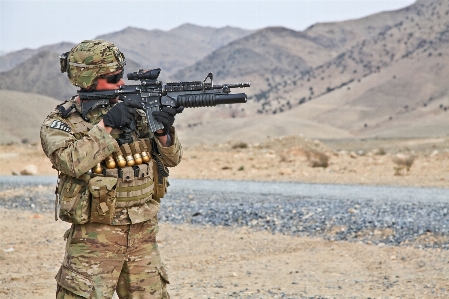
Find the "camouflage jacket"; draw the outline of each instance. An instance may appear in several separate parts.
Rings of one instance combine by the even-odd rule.
[[[96,165],[118,150],[119,146],[114,137],[118,137],[120,130],[114,129],[110,134],[97,125],[102,119],[103,115],[107,113],[112,107],[98,108],[88,113],[89,123],[80,117],[81,105],[73,98],[64,104],[66,108],[74,104],[75,108],[65,119],[57,109],[48,115],[42,125],[40,134],[43,150],[55,168],[60,174],[60,179],[76,181],[79,186],[76,192],[88,189],[90,177],[87,173]],[[112,225],[121,225],[144,222],[156,216],[159,209],[159,203],[155,200],[150,200],[140,205],[129,207],[115,208],[115,215],[112,220]],[[182,156],[182,147],[173,126],[170,130],[173,145],[164,148],[159,141],[155,138],[160,155],[166,167],[174,167],[180,163]],[[152,138],[153,134],[149,129],[144,111],[139,110],[136,117],[137,127],[135,134],[137,138]],[[58,186],[62,188],[73,189],[74,182],[69,186]],[[75,133],[80,131],[80,126],[85,128],[82,133]],[[90,197],[82,200],[89,201]]]

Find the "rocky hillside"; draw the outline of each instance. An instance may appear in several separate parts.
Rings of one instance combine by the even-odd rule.
[[[316,25],[301,33],[281,28],[267,28],[223,47],[196,64],[177,73],[177,79],[197,76],[212,68],[227,82],[230,77],[252,82],[250,102],[237,116],[284,114],[285,118],[301,118],[329,125],[357,135],[382,135],[383,130],[389,131],[386,135],[397,134],[416,134],[415,126],[407,126],[418,117],[427,129],[420,129],[420,135],[442,134],[448,124],[446,112],[449,108],[447,83],[449,46],[449,2],[440,0],[420,1],[409,7],[393,12],[383,13],[352,21]],[[276,37],[285,42],[280,44]],[[401,126],[409,127],[401,131]]]
[[[30,58],[21,63],[11,70],[4,72],[0,72],[0,90],[12,90],[39,94],[58,99],[62,101],[67,99],[76,94],[77,88],[71,84],[66,75],[60,72],[59,60],[59,56],[56,52],[47,50],[39,52]],[[131,72],[140,68],[140,65],[127,58],[127,63],[125,67],[125,72]],[[61,51],[68,51],[70,48]]]
[[[124,72],[132,72],[142,68],[155,68],[159,67],[163,69],[159,78],[165,82],[169,80],[169,76],[175,71],[205,57],[209,53],[231,41],[251,33],[252,31],[229,27],[218,28],[202,27],[189,24],[185,24],[169,31],[139,29],[130,27],[123,30],[98,37],[115,43],[125,54],[127,62]],[[76,90],[59,70],[59,54],[70,50],[74,44],[64,42],[39,48],[34,50],[26,49],[0,56],[0,89],[5,89],[36,93],[60,99],[65,99],[74,94]]]
[[[66,42],[62,42],[56,44],[44,46],[37,49],[24,49],[19,51],[8,53],[4,55],[0,56],[0,72],[4,72],[10,70],[37,54],[41,52],[48,51],[52,52],[58,55],[71,49],[75,45],[72,43]]]
[[[117,44],[127,55],[127,73],[141,67],[151,68],[159,67],[163,69],[160,77],[164,82],[201,80],[210,72],[214,72],[214,83],[219,84],[251,81],[251,87],[243,90],[249,94],[248,103],[211,108],[188,109],[176,118],[180,133],[199,142],[205,138],[219,142],[225,137],[233,138],[230,130],[244,139],[257,139],[254,135],[275,136],[298,134],[320,138],[381,137],[446,136],[449,123],[449,90],[447,80],[449,73],[449,2],[442,0],[418,0],[415,4],[400,10],[380,13],[356,20],[316,24],[302,32],[280,27],[265,28],[254,32],[228,27],[218,29],[187,24],[169,31],[147,30],[132,28],[101,36]],[[0,89],[12,89],[48,95],[61,100],[75,92],[64,75],[60,74],[56,55],[52,52],[41,52],[6,72],[0,73]]]
[[[26,60],[11,70],[0,73],[0,90],[12,90],[39,94],[63,100],[71,97],[69,96],[76,94],[76,89],[69,81],[65,75],[61,74],[59,64],[59,54],[48,50],[39,52],[30,58]]]
[[[208,27],[203,27],[190,24],[185,24],[169,31],[153,30],[148,30],[129,27],[121,31],[97,37],[113,42],[125,53],[126,58],[137,62],[145,68],[160,68],[164,71],[160,75],[168,77],[179,69],[184,68],[203,58],[208,54],[234,40],[238,39],[251,33],[252,31],[231,27],[216,28]]]
[[[260,86],[270,85],[272,80],[289,76],[302,76],[305,70],[309,71],[336,57],[347,49],[361,41],[372,38],[398,23],[408,15],[411,8],[406,8],[400,10],[375,14],[364,18],[340,22],[324,23],[319,23],[311,26],[304,31],[296,31],[281,27],[267,28],[258,31],[249,36],[235,41],[219,49],[193,65],[180,71],[173,76],[177,79],[182,80],[191,77],[201,77],[203,73],[211,69],[223,80],[245,76],[253,82],[261,82]]]
[[[420,1],[408,8],[401,11],[402,19],[372,37],[361,40],[331,60],[312,69],[304,75],[278,81],[269,88],[256,95],[254,100],[261,104],[258,113],[266,114],[281,113],[299,106],[293,114],[324,123],[359,134],[363,134],[397,126],[420,118],[421,123],[447,125],[449,103],[447,99],[449,90],[446,79],[449,73],[449,65],[446,60],[449,55],[449,2],[439,1]]]

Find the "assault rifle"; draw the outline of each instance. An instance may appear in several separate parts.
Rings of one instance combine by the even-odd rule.
[[[82,117],[87,120],[87,113],[97,107],[109,104],[109,100],[117,98],[124,101],[129,100],[137,100],[142,103],[145,110],[151,131],[154,132],[163,128],[162,124],[154,119],[152,115],[152,111],[159,111],[162,106],[193,108],[198,107],[208,107],[220,104],[227,104],[246,103],[247,97],[245,93],[241,93],[231,94],[231,88],[240,88],[251,87],[249,82],[233,84],[213,85],[213,74],[209,73],[203,81],[177,82],[164,84],[157,79],[161,70],[159,67],[158,69],[144,70],[127,74],[128,80],[140,80],[140,85],[125,85],[117,90],[93,91],[78,91],[81,100],[89,100],[82,103]],[[208,78],[211,82],[206,82]]]

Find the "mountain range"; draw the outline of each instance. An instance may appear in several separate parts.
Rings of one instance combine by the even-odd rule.
[[[162,67],[161,78],[164,82],[202,80],[211,70],[217,83],[251,82],[251,88],[246,88],[249,103],[222,107],[187,110],[177,118],[178,127],[187,140],[198,142],[216,142],[233,139],[236,132],[242,140],[258,140],[264,137],[302,133],[312,137],[326,138],[411,137],[448,136],[449,115],[448,86],[446,79],[449,74],[449,2],[442,0],[419,0],[412,5],[396,11],[384,12],[355,20],[316,24],[301,32],[281,27],[269,27],[254,31],[230,27],[214,28],[186,24],[169,31],[149,30],[128,27],[121,31],[98,36],[114,43],[124,52],[127,59],[126,72],[144,68]],[[32,50],[27,49],[0,56],[0,89],[35,93],[63,100],[77,91],[59,71],[58,54],[70,50],[73,44],[61,43]]]

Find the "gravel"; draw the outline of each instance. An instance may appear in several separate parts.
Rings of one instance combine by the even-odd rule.
[[[287,183],[226,181],[190,180],[171,179],[169,192],[163,200],[160,215],[160,222],[187,223],[199,225],[216,225],[234,227],[245,226],[258,230],[266,230],[273,233],[300,236],[316,236],[338,241],[358,241],[380,245],[395,245],[410,244],[414,246],[449,249],[449,189],[439,188],[413,188]],[[55,177],[0,177],[0,207],[7,208],[32,210],[37,212],[53,210]]]

